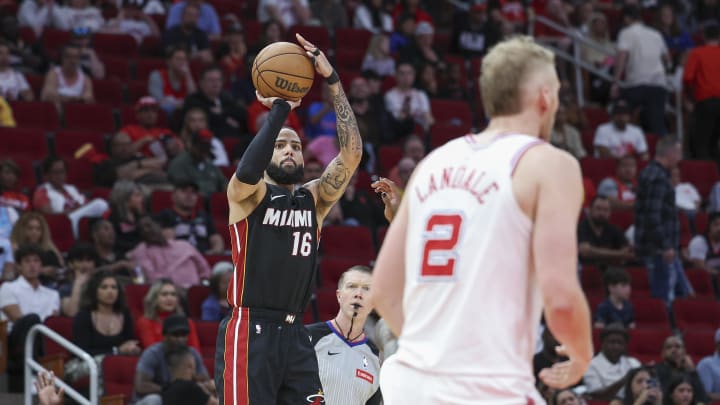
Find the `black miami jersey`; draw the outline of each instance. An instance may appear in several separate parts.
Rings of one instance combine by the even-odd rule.
[[[283,187],[267,184],[267,192],[263,200],[247,218],[230,225],[230,234],[232,249],[232,258],[235,268],[233,278],[228,287],[227,301],[234,307],[262,308],[297,313],[303,313],[310,298],[316,268],[318,240],[319,236],[316,209],[312,193],[305,188],[299,188],[292,193]]]

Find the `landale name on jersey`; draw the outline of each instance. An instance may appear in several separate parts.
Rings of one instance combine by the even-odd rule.
[[[267,208],[263,221],[263,225],[298,227],[312,227],[312,210],[279,210],[272,208]]]
[[[481,183],[486,174],[484,171],[478,174],[476,168],[469,171],[464,165],[457,167],[447,167],[443,168],[441,173],[436,172],[430,173],[426,181],[418,181],[415,187],[415,191],[421,203],[437,191],[444,189],[457,189],[464,190],[473,195],[480,204],[484,204],[484,199],[491,191],[497,191],[499,187],[495,181],[486,181]],[[422,192],[420,187],[425,188]]]

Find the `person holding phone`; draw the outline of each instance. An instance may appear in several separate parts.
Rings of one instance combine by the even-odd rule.
[[[611,401],[609,405],[661,405],[663,402],[663,395],[658,382],[650,368],[639,367],[629,371],[624,379],[625,383],[621,392],[622,398],[617,398]]]

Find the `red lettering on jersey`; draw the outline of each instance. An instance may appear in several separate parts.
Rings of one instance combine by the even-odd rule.
[[[458,167],[446,167],[442,169],[442,172],[430,174],[425,189],[421,191],[422,180],[417,180],[415,188],[415,192],[420,202],[424,203],[431,195],[440,190],[447,189],[455,189],[464,190],[473,195],[480,204],[484,204],[484,198],[493,190],[500,190],[498,185],[495,181],[489,182],[483,182],[487,172],[482,172],[478,174],[477,169],[472,169],[468,174],[466,166]],[[439,180],[436,180],[436,175]]]
[[[449,167],[443,169],[441,188],[445,188],[450,187],[450,183],[453,170],[453,168]]]
[[[360,369],[356,369],[356,377],[364,380],[370,383],[371,384],[373,384],[374,379],[373,375],[365,371]]]

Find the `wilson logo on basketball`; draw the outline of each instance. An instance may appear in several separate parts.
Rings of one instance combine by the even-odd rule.
[[[302,87],[296,82],[292,82],[276,75],[275,86],[279,89],[285,90],[294,93],[299,93],[303,94],[307,92],[309,88],[307,87]]]

